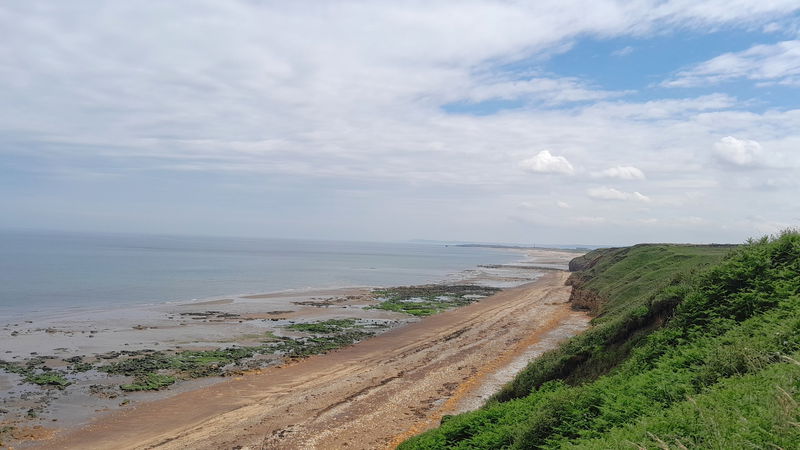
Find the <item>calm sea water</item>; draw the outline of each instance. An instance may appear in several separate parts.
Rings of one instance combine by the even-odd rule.
[[[480,264],[495,264],[513,261],[520,256],[503,250],[416,244],[160,236],[103,234],[0,232],[0,317],[83,308],[101,308],[215,297],[248,293],[259,293],[289,289],[412,284],[437,281]]]

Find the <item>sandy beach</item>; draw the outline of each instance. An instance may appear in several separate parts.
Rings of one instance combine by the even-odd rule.
[[[572,311],[567,303],[570,288],[563,285],[567,274],[552,271],[533,284],[507,290],[481,302],[439,314],[338,351],[309,358],[287,366],[271,368],[209,387],[198,389],[107,416],[84,428],[47,443],[54,448],[234,448],[239,445],[254,448],[389,448],[406,437],[435,425],[442,415],[462,410],[509,378],[507,366],[519,356],[543,351],[586,327],[588,319],[583,313]]]
[[[576,253],[543,250],[528,252],[528,265],[484,267],[464,275],[460,282],[481,285],[516,286],[473,304],[421,319],[399,312],[369,308],[378,303],[371,288],[311,290],[238,296],[180,304],[166,304],[127,309],[125,314],[113,311],[82,312],[8,325],[3,328],[5,360],[24,360],[47,354],[45,363],[55,368],[65,367],[64,360],[80,356],[87,362],[124,361],[127,352],[202,350],[258,344],[267,335],[289,338],[299,335],[286,325],[345,318],[379,326],[372,337],[346,348],[300,360],[269,354],[232,369],[227,377],[205,377],[179,382],[165,390],[146,392],[120,392],[117,388],[124,379],[95,371],[69,376],[72,383],[66,390],[47,389],[20,383],[17,374],[1,374],[6,426],[15,426],[19,445],[47,448],[145,448],[164,445],[168,448],[215,448],[238,445],[272,448],[329,448],[347,444],[352,448],[380,448],[436,423],[442,415],[476,408],[532,358],[586,327],[588,319],[568,307],[569,288],[562,285],[567,273],[558,270]],[[24,417],[24,412],[38,407],[36,417]],[[186,404],[194,405],[187,415]]]

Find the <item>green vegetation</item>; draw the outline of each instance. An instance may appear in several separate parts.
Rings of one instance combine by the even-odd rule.
[[[44,366],[44,358],[33,358],[25,363],[16,363],[0,360],[0,369],[20,375],[25,383],[29,383],[44,386],[54,387],[58,389],[63,389],[72,384],[65,377],[63,372]]]
[[[572,339],[555,351],[544,354],[495,395],[494,400],[504,401],[525,396],[549,380],[562,380],[572,385],[593,380],[609,371],[628,356],[632,348],[669,317],[680,300],[682,290],[696,272],[719,262],[732,248],[728,246],[638,245],[633,247],[595,250],[581,258],[592,262],[585,270],[573,274],[567,282],[573,286],[572,302],[574,306],[587,308],[595,314],[590,330]]]
[[[76,356],[64,359],[64,361],[70,363],[70,368],[73,373],[79,373],[88,371],[93,369],[94,367],[93,365],[85,362],[84,361],[82,356]]]
[[[253,356],[255,351],[252,347],[238,348],[231,347],[225,349],[202,351],[184,351],[173,354],[155,351],[149,352],[141,356],[122,360],[101,367],[97,369],[111,374],[134,376],[139,378],[154,374],[158,371],[169,371],[183,378],[194,378],[224,374],[224,367]]]
[[[358,330],[348,330],[329,335],[321,336],[316,336],[300,339],[296,339],[284,338],[272,347],[271,350],[280,352],[287,356],[294,358],[300,358],[323,353],[350,345],[362,340],[373,335],[373,332]]]
[[[240,366],[243,360],[262,354],[280,353],[288,357],[297,358],[323,353],[355,343],[374,334],[366,327],[377,328],[384,325],[358,323],[356,319],[334,319],[319,322],[292,324],[286,328],[313,334],[307,337],[299,338],[277,337],[271,333],[264,334],[265,343],[259,346],[233,347],[215,350],[197,351],[184,351],[173,353],[154,351],[137,352],[133,357],[118,361],[96,368],[105,373],[135,377],[133,383],[122,385],[121,389],[127,391],[158,390],[170,385],[180,379],[184,379],[225,375]]]
[[[232,373],[238,373],[247,368],[258,367],[263,363],[257,356],[276,354],[291,358],[300,358],[323,353],[353,344],[373,335],[376,330],[389,326],[383,323],[348,318],[287,325],[287,329],[307,334],[300,337],[278,337],[271,331],[239,337],[250,340],[261,341],[260,345],[231,347],[214,350],[196,351],[158,351],[154,350],[114,351],[94,356],[102,362],[89,364],[82,356],[64,358],[72,375],[94,370],[112,375],[133,377],[132,383],[119,385],[123,391],[159,390],[169,386],[180,380],[210,376],[222,376]],[[447,309],[467,304],[494,293],[499,289],[471,286],[417,286],[393,288],[375,291],[385,299],[377,308],[400,311],[416,315],[428,315]],[[9,362],[0,360],[0,370],[21,375],[22,382],[63,389],[72,384],[66,377],[67,373],[49,368],[44,364],[50,357],[36,356],[25,362]],[[180,313],[185,316],[200,320],[214,320],[234,318],[239,315],[215,311]]]
[[[387,327],[383,324],[363,322],[349,318],[347,319],[335,319],[306,323],[289,324],[286,328],[313,334],[308,337],[299,339],[283,338],[277,343],[273,345],[273,351],[278,351],[289,357],[304,357],[327,352],[339,348],[351,345],[374,334],[373,329]]]
[[[77,373],[95,370],[109,374],[133,377],[133,382],[119,386],[124,391],[159,390],[171,385],[178,380],[237,373],[243,369],[255,365],[244,361],[259,355],[281,354],[291,358],[299,358],[323,353],[352,344],[373,335],[375,329],[387,327],[380,323],[363,322],[356,319],[334,319],[318,322],[291,324],[286,328],[310,334],[301,338],[277,337],[271,332],[249,336],[261,340],[263,345],[225,348],[215,350],[170,352],[150,350],[113,352],[97,356],[101,359],[114,361],[104,364],[96,365],[85,362],[81,355],[65,359],[72,373]],[[23,363],[0,361],[0,370],[21,375],[23,382],[63,389],[71,384],[65,377],[65,373],[44,366],[46,357],[35,357]]]
[[[154,373],[147,373],[136,376],[133,383],[121,385],[120,388],[124,391],[140,391],[159,390],[171,385],[177,381],[176,377]]]
[[[478,448],[569,448],[584,449],[663,448],[796,448],[800,438],[800,242],[798,232],[787,232],[773,238],[765,238],[734,249],[717,247],[647,245],[591,252],[584,259],[584,270],[572,278],[575,296],[598,315],[591,330],[529,365],[517,378],[482,409],[446,419],[440,427],[403,443],[401,449]]]
[[[36,374],[32,374],[25,377],[26,382],[43,386],[52,386],[62,390],[71,384],[64,376],[63,374],[57,371],[47,371],[45,372]]]
[[[337,332],[343,329],[352,328],[356,327],[356,319],[330,319],[330,320],[307,323],[299,323],[288,325],[286,328],[298,331],[319,334],[328,334]]]
[[[482,298],[493,294],[500,290],[498,288],[469,285],[428,285],[424,286],[412,286],[373,290],[373,294],[381,300],[380,304],[369,308],[401,312],[417,316],[428,316],[452,308],[463,306],[474,302]]]

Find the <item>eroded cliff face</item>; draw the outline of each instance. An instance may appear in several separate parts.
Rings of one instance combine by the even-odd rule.
[[[587,311],[590,315],[595,316],[598,314],[603,304],[605,304],[607,300],[601,297],[591,290],[585,289],[578,287],[573,284],[573,289],[569,300],[573,309]]]
[[[588,277],[583,272],[593,267],[601,257],[594,252],[591,252],[586,254],[572,259],[569,263],[569,269],[572,273],[565,284],[573,287],[569,301],[574,309],[579,310],[588,311],[590,315],[595,316],[598,314],[602,305],[606,303],[607,299],[601,297],[595,292],[584,287]]]
[[[596,261],[596,259],[591,259],[586,256],[589,254],[585,254],[578,257],[574,258],[568,263],[568,267],[570,272],[575,272],[584,270],[590,268],[592,265],[593,261]]]
[[[598,249],[572,259],[568,264],[569,270],[571,272],[577,272],[587,270],[593,267],[602,257],[604,253],[602,249]]]

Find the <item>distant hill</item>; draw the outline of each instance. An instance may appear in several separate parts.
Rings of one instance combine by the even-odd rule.
[[[406,441],[400,449],[494,449],[498,448],[541,449],[683,449],[798,448],[800,437],[800,236],[797,232],[787,232],[777,237],[760,239],[743,246],[638,245],[631,247],[595,250],[572,261],[573,307],[586,309],[594,315],[591,329],[535,360],[479,410],[443,419],[440,427]]]

